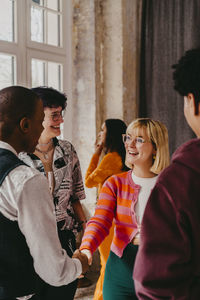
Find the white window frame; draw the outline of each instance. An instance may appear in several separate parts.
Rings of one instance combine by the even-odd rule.
[[[17,0],[16,3],[15,19],[16,41],[14,42],[0,41],[0,52],[5,54],[12,55],[16,57],[16,85],[22,85],[27,87],[31,87],[31,59],[39,59],[52,62],[61,63],[63,66],[63,80],[62,85],[64,92],[67,88],[67,65],[69,65],[69,59],[67,56],[67,37],[69,33],[69,10],[71,6],[70,0],[63,0],[62,9],[63,14],[62,21],[62,47],[57,47],[36,42],[31,41],[31,19],[30,14],[31,0]]]

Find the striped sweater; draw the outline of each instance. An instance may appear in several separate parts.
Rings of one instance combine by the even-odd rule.
[[[130,171],[111,176],[103,185],[95,211],[94,216],[89,220],[83,237],[80,249],[89,249],[93,253],[109,233],[109,230],[112,224],[114,218],[115,230],[113,240],[111,246],[111,251],[115,253],[117,256],[121,257],[126,246],[138,232],[138,227],[134,210],[134,207],[137,201],[140,188],[140,186],[135,184],[132,179],[131,175],[132,169]]]

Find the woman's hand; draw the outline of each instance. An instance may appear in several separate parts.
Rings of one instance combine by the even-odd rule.
[[[79,250],[76,250],[73,255],[72,258],[76,258],[80,260],[82,267],[82,274],[85,274],[88,270],[90,265],[89,260],[87,255]]]
[[[95,153],[99,155],[100,155],[103,149],[103,142],[101,138],[102,137],[98,135],[98,136],[95,142]]]

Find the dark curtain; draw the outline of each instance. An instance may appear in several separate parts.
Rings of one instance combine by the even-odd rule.
[[[169,132],[170,152],[172,153],[182,143],[194,137],[194,135],[185,120],[183,112],[183,99],[173,88],[172,70],[171,66],[183,55],[186,50],[200,46],[200,0],[143,0],[142,23],[141,57],[140,86],[140,94],[139,117],[150,117],[162,121],[167,127]]]

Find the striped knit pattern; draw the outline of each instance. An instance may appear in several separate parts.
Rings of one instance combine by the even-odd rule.
[[[115,228],[114,237],[111,245],[111,249],[117,256],[121,257],[126,246],[133,238],[137,234],[138,230],[135,213],[134,210],[134,206],[138,198],[138,194],[141,186],[134,184],[134,183],[131,177],[131,170],[120,174],[111,176],[103,185],[95,211],[94,215],[89,221],[83,237],[82,242],[80,249],[89,249],[93,253],[98,247],[104,239],[109,233],[109,230],[112,224],[114,218]]]

